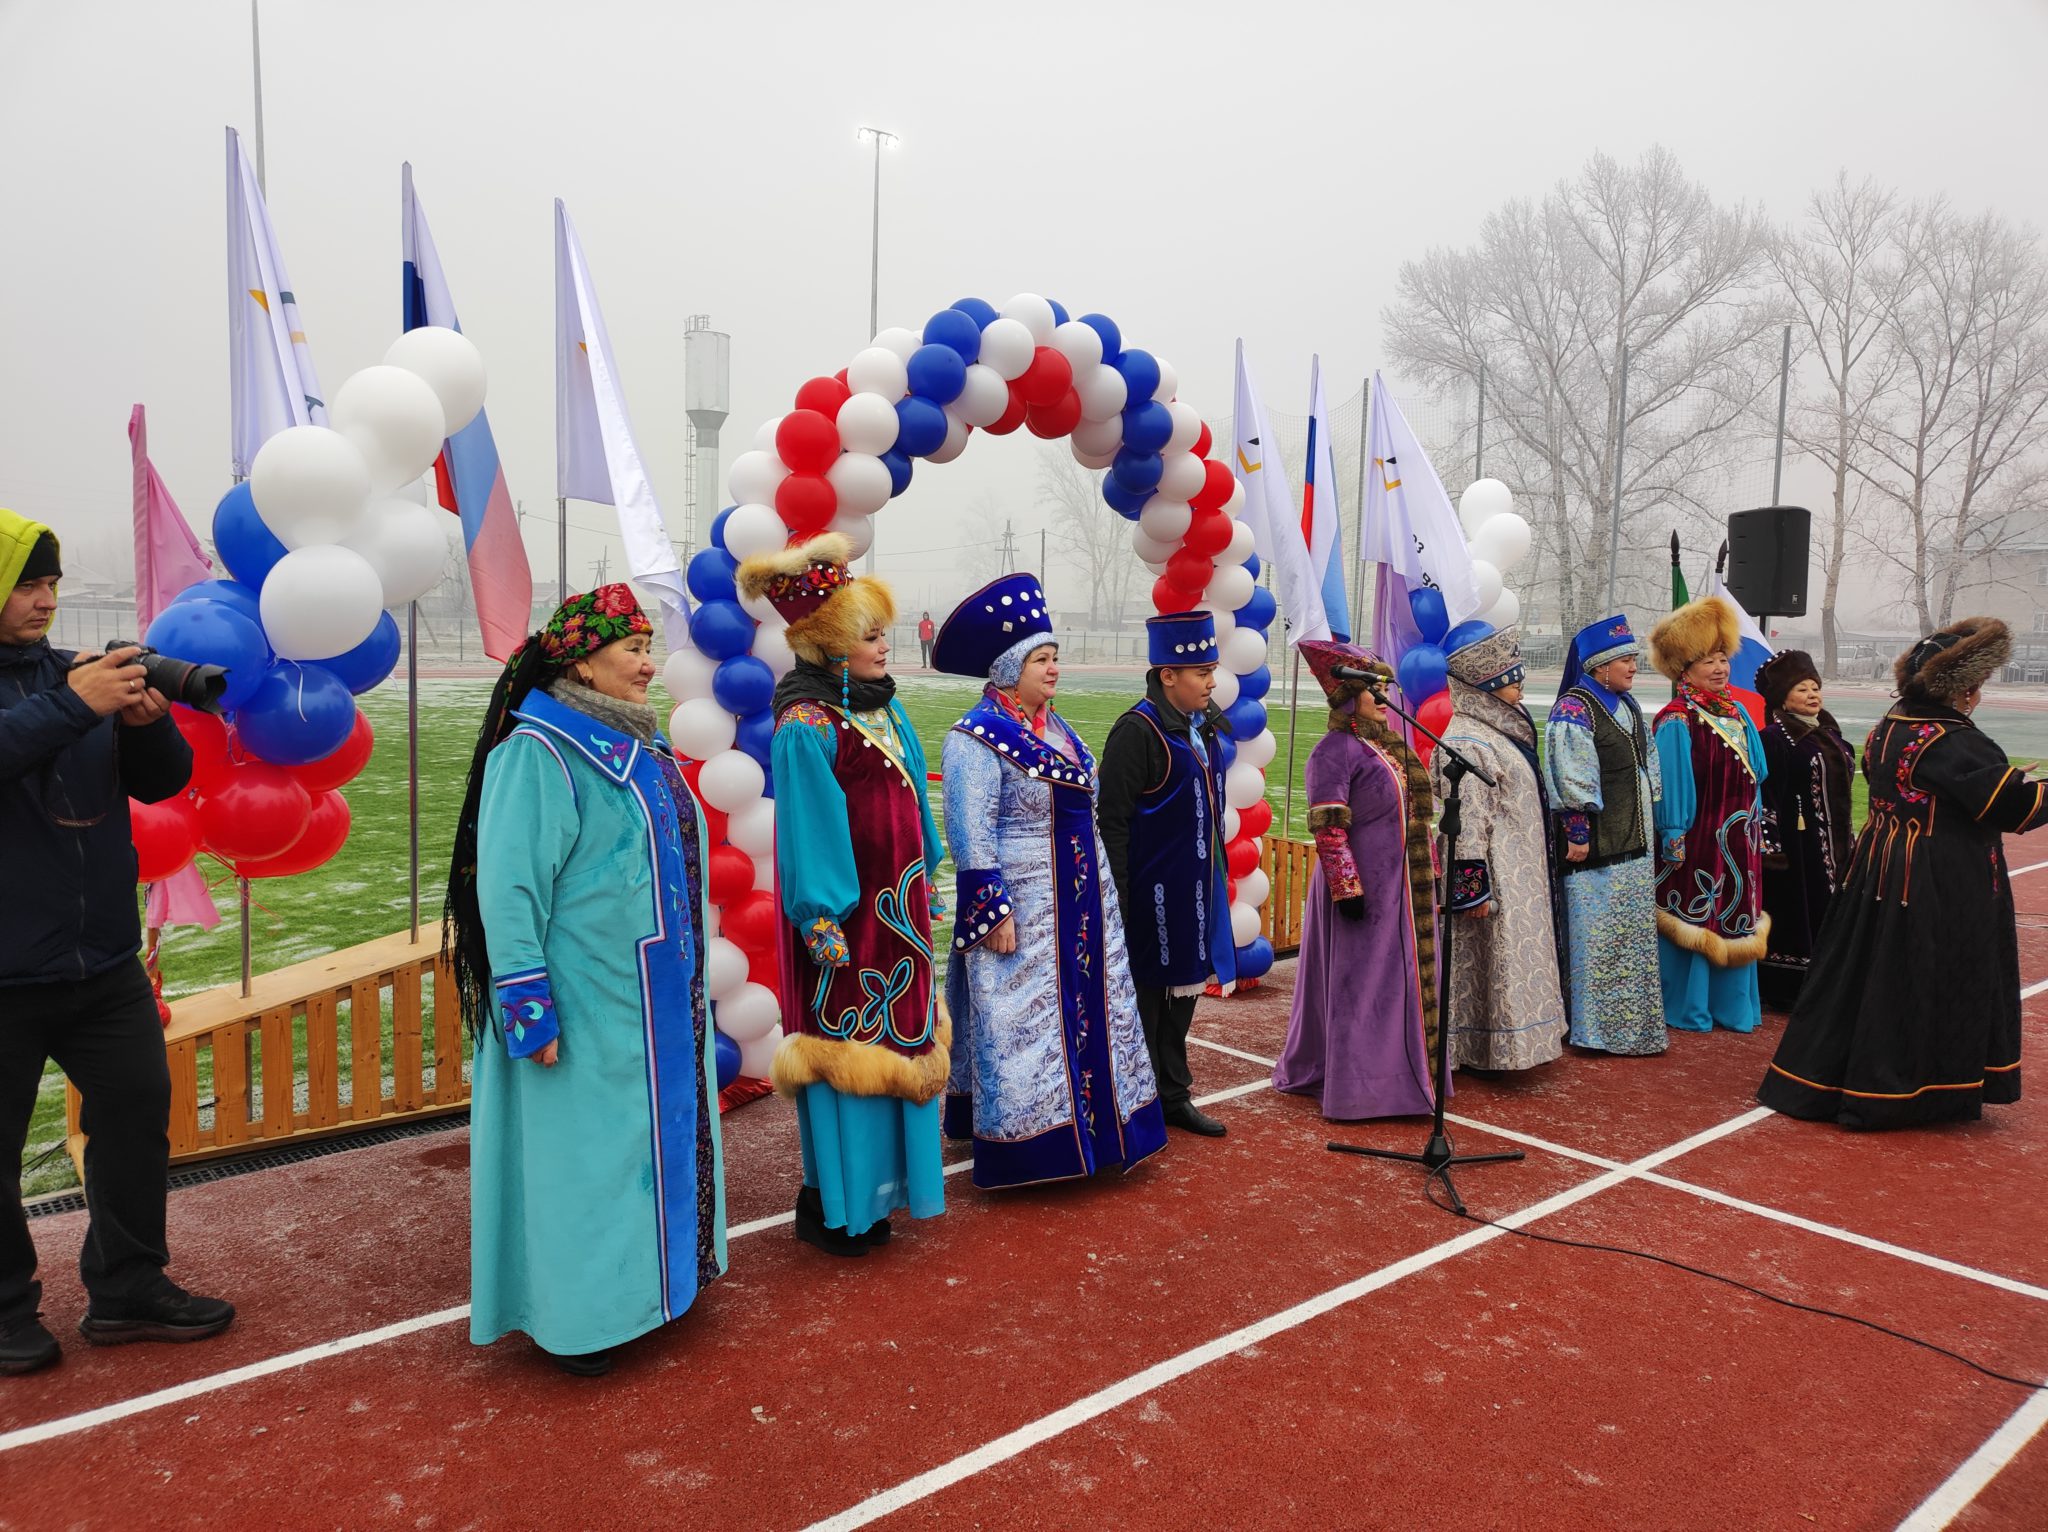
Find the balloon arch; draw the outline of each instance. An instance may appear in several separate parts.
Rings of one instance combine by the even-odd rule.
[[[1264,775],[1277,750],[1263,700],[1271,684],[1266,633],[1276,613],[1273,596],[1259,585],[1251,529],[1235,519],[1245,497],[1228,464],[1209,457],[1213,434],[1194,409],[1178,399],[1175,370],[1149,352],[1125,345],[1117,324],[1099,313],[1072,318],[1058,303],[1022,293],[998,307],[967,298],[931,316],[921,330],[885,329],[836,376],[811,378],[796,391],[791,412],[765,423],[728,475],[732,504],[713,521],[708,546],[691,558],[687,579],[698,606],[690,621],[691,648],[670,655],[664,677],[678,704],[669,731],[710,820],[709,896],[720,912],[720,933],[709,945],[707,984],[719,1030],[738,1045],[740,1071],[764,1077],[781,1029],[775,984],[774,807],[770,762],[773,685],[795,663],[772,606],[738,599],[734,577],[740,560],[829,529],[846,534],[858,555],[872,542],[871,516],[910,486],[916,463],[943,464],[961,455],[975,431],[1068,440],[1077,463],[1100,471],[1107,508],[1130,522],[1134,553],[1155,576],[1151,602],[1162,613],[1200,608],[1213,613],[1222,649],[1215,700],[1229,715],[1233,736],[1223,741],[1226,845],[1239,976],[1259,977],[1273,962],[1257,913],[1271,891],[1259,844],[1272,822]]]

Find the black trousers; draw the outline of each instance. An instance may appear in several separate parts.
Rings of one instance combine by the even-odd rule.
[[[1173,996],[1168,989],[1136,986],[1136,997],[1146,1043],[1163,1107],[1172,1107],[1191,1100],[1192,1079],[1187,1056],[1187,1040],[1199,995]]]
[[[928,670],[931,666],[931,656],[932,640],[920,640],[922,652],[922,667]]]
[[[165,1230],[170,1085],[161,1023],[147,977],[139,961],[132,959],[103,974],[79,981],[0,987],[0,1166],[9,1181],[0,1205],[0,1322],[35,1312],[40,1301],[35,1252],[21,1204],[20,1166],[45,1060],[54,1059],[83,1096],[81,1128],[90,1136],[84,1159],[89,1222],[79,1264],[88,1298],[111,1301],[140,1296],[157,1284],[168,1261]]]

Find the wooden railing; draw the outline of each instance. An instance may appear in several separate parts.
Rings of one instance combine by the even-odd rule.
[[[464,1044],[450,966],[438,951],[438,930],[428,930],[417,944],[404,932],[260,975],[245,998],[237,982],[175,1001],[165,1037],[172,1086],[169,1131],[172,1163],[205,1159],[263,1144],[322,1136],[461,1110],[469,1100]],[[78,1094],[67,1086],[67,1128],[71,1155],[83,1174]],[[437,1014],[436,997],[451,998],[444,1014]]]
[[[1265,839],[1262,863],[1270,882],[1269,898],[1261,910],[1261,930],[1279,955],[1299,948],[1307,890],[1316,859],[1314,842],[1288,840],[1270,836]]]

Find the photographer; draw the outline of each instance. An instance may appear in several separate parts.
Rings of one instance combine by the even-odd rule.
[[[82,1093],[90,1219],[79,1264],[89,1304],[79,1330],[92,1344],[201,1339],[224,1330],[235,1314],[229,1303],[187,1294],[164,1275],[169,1083],[161,1026],[138,955],[140,940],[128,798],[158,802],[184,790],[192,755],[130,647],[95,656],[53,650],[47,640],[61,574],[59,542],[48,528],[0,508],[0,837],[0,865],[11,900],[0,933],[0,1159],[11,1182],[0,1204],[0,1373],[29,1373],[59,1360],[58,1342],[39,1321],[35,1253],[21,1205],[19,1166],[46,1059],[54,1058]]]

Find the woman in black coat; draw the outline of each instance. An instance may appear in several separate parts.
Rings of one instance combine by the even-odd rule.
[[[1766,724],[1761,733],[1769,772],[1762,786],[1763,904],[1771,919],[1769,949],[1759,971],[1762,1000],[1775,1009],[1789,1009],[1798,997],[1808,971],[1823,918],[1848,869],[1852,847],[1851,784],[1857,755],[1822,702],[1821,679],[1809,653],[1791,649],[1774,657],[1757,671],[1756,683],[1766,705]]]

